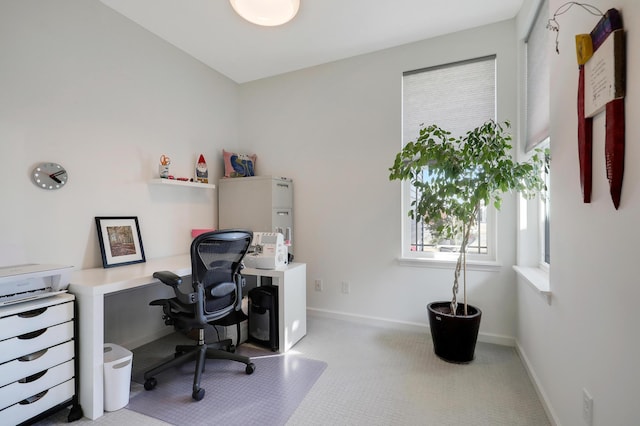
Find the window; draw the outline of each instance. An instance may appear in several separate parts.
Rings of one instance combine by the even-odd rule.
[[[524,142],[524,152],[529,153],[536,147],[548,149],[550,147],[549,128],[550,62],[550,54],[553,50],[549,33],[546,28],[548,13],[548,0],[541,0],[539,9],[525,41],[526,55],[526,115],[525,119],[526,135]],[[547,192],[539,197],[540,203],[539,207],[538,234],[539,257],[538,262],[542,267],[548,267],[551,261],[550,244],[550,158],[547,158],[547,166],[544,178],[547,186]]]
[[[543,173],[544,175],[544,179],[547,189],[546,193],[540,195],[540,218],[541,218],[539,227],[540,231],[539,244],[541,248],[540,257],[542,265],[549,266],[551,262],[550,243],[550,208],[551,204],[549,187],[550,189],[550,155],[545,156],[546,167]],[[548,138],[545,143],[541,144],[541,148],[548,148],[549,144]]]
[[[467,131],[480,125],[490,119],[496,119],[496,69],[495,56],[487,57],[403,73],[403,139],[405,143],[417,138],[421,124],[436,124],[442,128],[451,132],[454,137],[464,135]],[[406,180],[403,184],[403,257],[454,259],[458,256],[451,254],[459,251],[460,240],[447,241],[434,238],[427,223],[411,219],[408,215],[412,201],[417,197],[416,189]],[[478,222],[467,251],[471,258],[476,257],[485,258],[494,256],[494,229],[495,213],[493,208],[482,206],[478,215]]]

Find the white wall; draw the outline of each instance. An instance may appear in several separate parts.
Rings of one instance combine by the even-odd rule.
[[[0,2],[0,179],[1,185],[0,266],[27,262],[69,264],[79,268],[102,267],[93,216],[138,216],[147,258],[186,253],[192,228],[212,227],[217,223],[216,192],[209,190],[148,185],[149,180],[157,175],[158,158],[164,153],[172,157],[171,173],[192,178],[197,154],[204,154],[214,181],[221,174],[222,148],[233,149],[237,141],[238,94],[236,84],[96,1],[74,0],[45,1],[21,0]],[[49,192],[37,188],[30,182],[30,171],[41,161],[59,162],[68,169],[69,184],[61,190]]]
[[[640,234],[637,224],[640,213],[639,170],[635,165],[640,159],[640,148],[636,142],[640,136],[636,118],[640,113],[640,87],[635,79],[640,72],[640,61],[636,53],[640,44],[640,36],[634,28],[640,17],[640,3],[634,0],[618,0],[615,4],[602,0],[589,2],[604,11],[613,6],[621,10],[627,33],[626,153],[624,181],[620,209],[616,212],[611,201],[605,172],[604,151],[605,114],[601,114],[594,120],[593,173],[592,203],[582,203],[578,168],[576,102],[578,72],[575,55],[574,34],[590,32],[599,19],[576,7],[560,17],[560,55],[553,54],[551,76],[551,138],[552,164],[551,187],[552,210],[550,287],[553,295],[550,306],[525,283],[518,285],[518,344],[557,424],[566,425],[582,425],[582,392],[585,388],[594,398],[594,425],[629,425],[639,423],[635,408],[640,372],[637,365],[640,355],[636,301],[640,298],[637,274],[633,267],[637,260],[636,247]],[[551,14],[565,1],[550,0]]]
[[[498,119],[516,121],[516,50],[515,21],[494,25],[335,62],[292,73],[241,85],[241,145],[246,151],[258,154],[258,173],[288,176],[294,179],[294,218],[296,259],[308,264],[308,307],[315,309],[357,316],[374,317],[427,326],[426,304],[436,300],[450,300],[453,270],[399,266],[401,226],[402,216],[400,208],[401,183],[388,181],[388,170],[401,146],[401,116],[402,72],[497,53],[498,103]],[[515,258],[515,225],[513,200],[507,201],[499,218],[500,262],[504,265],[499,272],[472,271],[470,275],[470,302],[483,309],[482,338],[508,342],[515,334],[515,277],[511,267]],[[313,290],[314,279],[323,279],[325,290],[320,293]],[[351,294],[341,294],[341,281],[351,282]]]
[[[22,0],[0,2],[0,194],[0,266],[25,263],[63,264],[83,268],[102,267],[94,216],[138,216],[146,258],[154,258],[187,252],[191,240],[190,229],[214,227],[217,222],[217,192],[207,189],[150,185],[149,180],[156,177],[160,154],[172,157],[171,173],[177,176],[193,177],[197,155],[204,154],[214,181],[222,174],[222,148],[233,149],[237,141],[238,92],[236,84],[138,26],[95,0],[69,0],[45,1]],[[171,330],[162,323],[160,309],[148,306],[148,301],[167,295],[167,286],[158,285],[111,296],[105,307],[107,322],[104,339],[132,348],[154,336]],[[41,161],[61,162],[69,172],[69,182],[62,190],[48,192],[33,186],[29,172]]]

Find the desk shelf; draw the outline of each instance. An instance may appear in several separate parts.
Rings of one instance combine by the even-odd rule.
[[[196,188],[207,189],[215,189],[215,185],[211,184],[206,184],[198,182],[184,181],[173,179],[168,179],[158,178],[150,181],[150,184],[162,185],[177,186],[184,186]]]

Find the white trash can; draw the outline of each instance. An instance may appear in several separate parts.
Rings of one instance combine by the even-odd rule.
[[[104,411],[115,411],[124,407],[128,404],[129,400],[132,365],[132,352],[120,346],[106,342],[104,346]]]

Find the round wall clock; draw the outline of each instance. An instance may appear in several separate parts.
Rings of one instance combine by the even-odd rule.
[[[31,176],[33,183],[41,189],[50,190],[54,190],[62,188],[66,183],[68,179],[67,171],[59,164],[48,162],[37,164],[37,166],[32,170]]]

